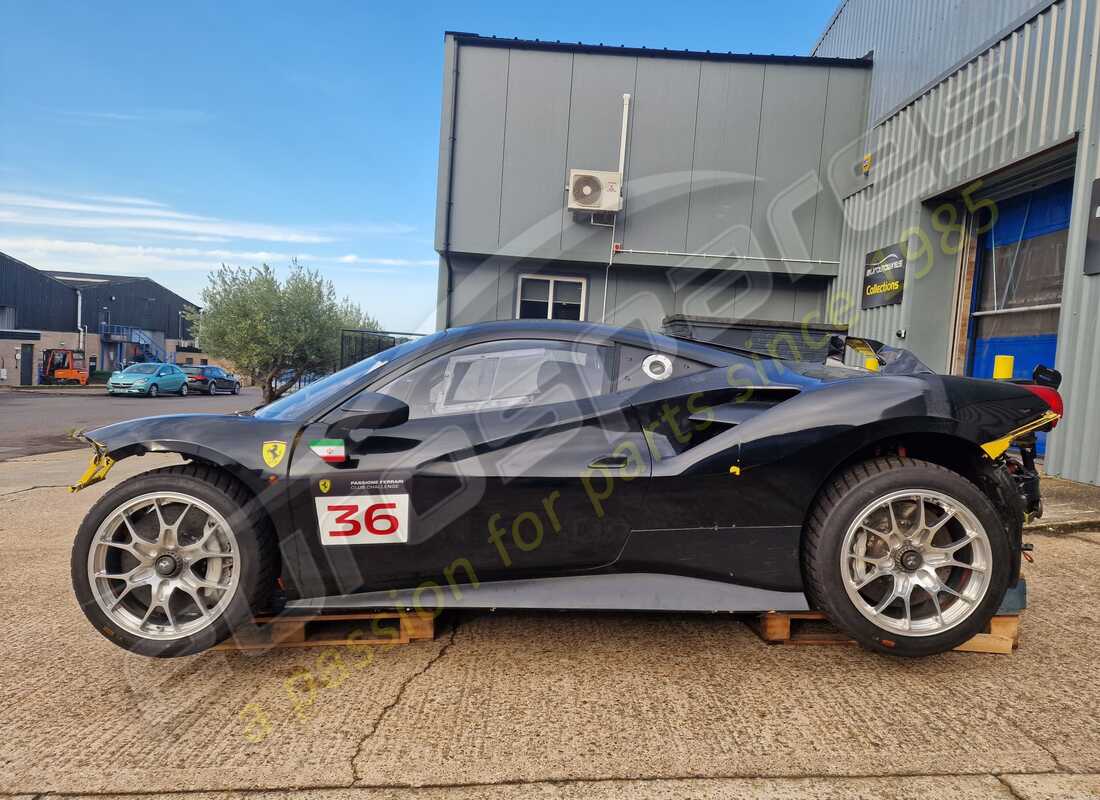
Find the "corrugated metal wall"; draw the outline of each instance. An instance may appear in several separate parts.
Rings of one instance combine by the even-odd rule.
[[[83,288],[85,321],[94,331],[100,320],[100,313],[105,305],[110,311],[109,318],[111,324],[131,326],[151,331],[163,332],[168,338],[192,338],[189,322],[180,316],[180,312],[194,306],[178,295],[150,279],[143,277],[104,284],[92,284]]]
[[[76,296],[73,290],[15,258],[0,253],[0,306],[15,308],[13,326],[18,329],[37,330],[72,331],[76,329]]]
[[[1100,44],[1100,13],[1094,0],[1063,0],[1051,6],[877,128],[869,136],[877,160],[871,176],[875,183],[846,198],[840,274],[830,289],[829,305],[852,322],[853,330],[888,343],[907,345],[936,369],[945,371],[959,255],[937,251],[926,275],[908,277],[903,304],[859,312],[863,263],[867,253],[899,240],[903,232],[915,226],[938,238],[932,220],[933,208],[921,200],[948,191],[1078,136],[1076,176],[1060,322],[1057,366],[1065,375],[1066,420],[1051,439],[1047,471],[1077,480],[1100,483],[1100,417],[1093,404],[1100,395],[1100,276],[1084,276],[1083,268],[1092,181],[1100,176],[1097,154],[1100,106],[1096,99]],[[914,35],[934,38],[952,25],[972,24],[962,19],[951,19]],[[972,3],[960,17],[980,16],[984,3]],[[904,343],[894,333],[903,327],[911,333]],[[891,15],[882,9],[875,14],[880,22]],[[861,6],[864,0],[850,0],[849,5]]]
[[[831,57],[861,57],[873,49],[874,63],[870,120],[877,122],[925,86],[975,52],[982,45],[1022,18],[1048,4],[1050,0],[845,0],[813,51],[812,55]]]

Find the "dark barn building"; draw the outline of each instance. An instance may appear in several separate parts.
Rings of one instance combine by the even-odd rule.
[[[197,306],[149,278],[38,269],[0,252],[0,383],[28,385],[39,382],[38,366],[44,350],[54,348],[83,350],[99,370],[111,370],[131,361],[174,361],[185,352],[195,353],[192,332],[183,312]]]

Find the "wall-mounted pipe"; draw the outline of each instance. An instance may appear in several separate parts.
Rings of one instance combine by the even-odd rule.
[[[451,261],[451,239],[454,175],[454,161],[456,146],[457,116],[459,83],[459,59],[461,46],[456,39],[454,45],[454,62],[452,78],[452,94],[450,116],[449,147],[446,205],[444,220],[443,258],[446,272],[445,288],[444,329],[451,326],[454,273]]]
[[[654,255],[673,257],[681,257],[770,262],[782,262],[825,265],[839,265],[840,261],[830,260],[775,257],[758,257],[730,254],[695,253],[664,250],[623,249],[618,249],[619,254]]]
[[[631,94],[625,93],[622,95],[623,105],[618,170],[621,179],[625,171],[628,129],[629,114],[631,99]]]
[[[631,95],[627,93],[622,94],[623,105],[618,170],[620,181],[620,192],[621,202],[625,205],[625,194],[623,186],[625,174]],[[605,270],[605,280],[603,288],[603,298],[601,318],[601,323],[606,323],[607,299],[609,291],[609,275],[617,249],[615,240],[617,228],[617,212],[611,226],[611,235],[608,261]]]

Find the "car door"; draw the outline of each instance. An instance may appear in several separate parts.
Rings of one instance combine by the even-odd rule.
[[[667,572],[785,591],[801,589],[800,557],[802,511],[791,512],[807,494],[796,474],[777,475],[769,470],[744,469],[739,427],[798,391],[770,372],[766,365],[748,360],[715,367],[676,352],[623,347],[618,372],[620,387],[629,391],[652,452],[653,466],[644,512],[646,525],[632,532],[620,556],[620,569],[639,572]]]
[[[316,563],[317,593],[334,594],[429,584],[449,588],[486,581],[600,570],[613,564],[640,516],[651,466],[649,452],[635,414],[613,391],[610,372],[614,348],[548,340],[524,340],[470,345],[439,356],[373,389],[409,404],[409,420],[385,430],[353,430],[344,438],[332,436],[342,417],[339,410],[303,430],[290,467],[295,523],[303,531],[303,556]],[[345,461],[332,453],[342,447]]]

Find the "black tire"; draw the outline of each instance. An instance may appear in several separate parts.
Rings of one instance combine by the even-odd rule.
[[[178,393],[182,397],[186,397],[188,393],[188,386],[186,382],[182,383]]]
[[[232,390],[232,394],[239,395],[241,387],[239,382],[235,382]]]
[[[190,655],[208,649],[229,636],[236,627],[250,620],[255,613],[268,607],[280,567],[277,543],[269,521],[252,494],[241,484],[223,471],[203,465],[187,464],[158,469],[129,478],[106,494],[93,506],[81,524],[74,542],[71,558],[71,577],[75,594],[83,612],[101,634],[120,647],[146,656],[167,657]],[[100,526],[119,506],[136,497],[159,490],[192,496],[208,504],[224,517],[233,530],[240,554],[236,562],[240,575],[236,590],[222,613],[211,623],[191,635],[169,640],[145,638],[122,629],[111,620],[96,601],[88,576],[89,549]]]
[[[1012,559],[1009,539],[997,511],[985,494],[965,477],[938,465],[908,458],[886,457],[859,463],[833,478],[819,496],[805,527],[802,558],[807,593],[813,606],[824,613],[832,623],[865,647],[887,654],[912,657],[947,652],[983,631],[1000,606],[1009,585]],[[989,541],[992,565],[990,578],[984,596],[964,618],[945,631],[922,636],[907,635],[876,625],[858,609],[848,594],[841,568],[841,552],[845,535],[859,513],[878,498],[909,489],[937,492],[948,496],[975,516],[984,528]]]
[[[156,398],[159,394],[159,389],[158,384],[154,383],[149,386],[147,392],[147,396],[151,398]]]
[[[216,393],[216,381],[213,379],[211,379],[208,384],[208,394],[213,397]]]

